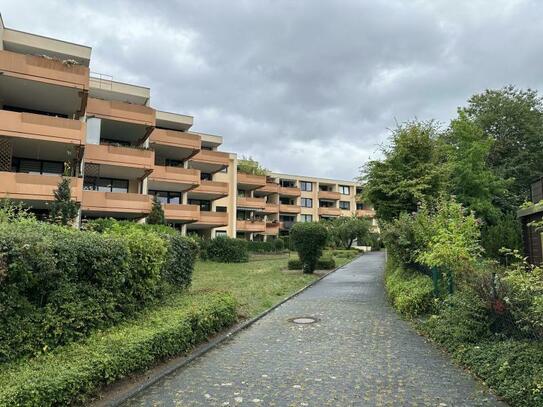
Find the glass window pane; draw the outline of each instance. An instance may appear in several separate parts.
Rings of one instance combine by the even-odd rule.
[[[180,193],[171,192],[169,195],[169,203],[172,204],[180,204],[181,200],[181,198]]]
[[[112,192],[120,192],[124,193],[128,192],[128,181],[126,180],[112,180]]]
[[[97,185],[97,190],[103,192],[111,192],[111,180],[109,179],[98,179],[96,183]]]
[[[40,174],[41,172],[41,163],[38,161],[32,160],[22,159],[21,158],[20,163],[19,171],[25,173],[36,174]]]
[[[61,175],[63,174],[64,166],[62,162],[43,162],[43,165],[42,170],[44,175]]]

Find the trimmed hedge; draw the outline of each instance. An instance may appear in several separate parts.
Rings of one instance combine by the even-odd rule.
[[[273,240],[264,242],[262,241],[247,241],[247,247],[250,252],[261,253],[268,253],[279,252],[285,250],[285,246],[283,240],[279,239],[275,239]]]
[[[316,270],[331,270],[336,267],[336,263],[333,257],[322,257],[317,260],[316,265]],[[302,267],[302,262],[298,259],[292,259],[288,261],[288,270],[301,270],[303,266]]]
[[[310,222],[298,222],[300,223],[295,223],[290,232],[290,237],[291,243],[297,252],[301,262],[303,272],[308,274],[312,273],[315,269],[317,261],[321,256],[326,243],[327,242],[328,234],[326,227],[322,223]]]
[[[167,302],[167,304],[145,313],[135,321],[121,324],[104,332],[95,333],[85,340],[65,346],[45,355],[6,366],[0,374],[0,406],[52,406],[82,403],[102,385],[110,383],[131,373],[149,368],[159,360],[186,352],[211,335],[233,324],[237,320],[235,299],[228,293],[200,293],[192,295],[179,295]]]
[[[404,269],[402,266],[395,266],[389,262],[385,276],[385,284],[389,299],[394,308],[406,317],[414,317],[429,311],[431,309],[433,300],[433,286],[431,278],[418,272]]]
[[[211,239],[201,241],[200,256],[203,260],[208,260],[226,263],[234,263],[249,262],[249,255],[247,247],[248,243],[247,241],[240,239],[235,239],[223,236],[222,236]]]

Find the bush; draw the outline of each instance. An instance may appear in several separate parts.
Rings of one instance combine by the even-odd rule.
[[[196,295],[184,295],[173,298],[164,305],[146,312],[136,320],[93,334],[86,340],[71,344],[45,355],[41,355],[31,360],[12,363],[4,368],[0,374],[0,406],[47,406],[77,404],[84,404],[88,397],[101,386],[110,383],[131,373],[149,368],[157,361],[185,352],[202,340],[236,322],[236,302],[230,294],[222,293],[201,293]]]
[[[200,255],[203,260],[208,260],[227,263],[235,263],[248,262],[249,258],[247,247],[248,243],[244,240],[220,236],[212,239],[202,241],[201,251]]]
[[[295,223],[290,232],[290,237],[292,244],[296,250],[302,263],[302,268],[304,273],[312,273],[315,269],[317,261],[321,255],[326,243],[328,234],[325,226],[320,223],[308,222],[301,223]]]
[[[274,239],[266,242],[260,241],[247,241],[247,247],[249,252],[262,253],[270,253],[279,252],[284,250],[284,244],[282,240],[278,239]]]
[[[287,266],[288,270],[301,270],[302,268],[302,262],[298,259],[289,259],[288,262]]]
[[[175,235],[166,235],[164,236],[168,243],[168,251],[165,263],[164,262],[163,272],[166,279],[170,283],[183,288],[190,286],[195,263],[198,253],[198,245],[193,239],[181,236],[179,233]]]
[[[336,263],[333,257],[322,257],[317,260],[316,266],[316,270],[330,270],[336,268]],[[287,266],[289,270],[300,270],[303,268],[302,263],[299,259],[290,259]]]
[[[522,235],[521,226],[519,221],[513,213],[499,216],[497,223],[494,225],[489,225],[482,229],[482,237],[481,242],[487,256],[499,261],[503,264],[506,264],[506,257],[501,250],[504,247],[511,250],[522,250]]]
[[[404,269],[402,266],[394,266],[391,262],[387,266],[387,272],[385,276],[385,284],[389,299],[394,308],[403,315],[410,318],[428,312],[431,308],[433,300],[433,284],[429,277],[414,271]]]

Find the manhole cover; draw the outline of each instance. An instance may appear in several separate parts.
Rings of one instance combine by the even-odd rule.
[[[293,318],[289,319],[289,321],[297,324],[311,324],[319,321],[318,320],[317,318],[309,317],[295,317],[297,318]]]

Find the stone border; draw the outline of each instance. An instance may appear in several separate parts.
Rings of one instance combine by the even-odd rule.
[[[301,289],[282,300],[278,303],[254,317],[241,323],[236,325],[226,332],[217,335],[209,341],[194,348],[188,355],[175,357],[165,366],[161,368],[157,366],[148,370],[144,375],[154,370],[158,370],[151,374],[141,382],[136,381],[134,384],[127,383],[127,391],[118,390],[119,395],[115,395],[115,390],[112,390],[113,395],[107,396],[103,399],[97,398],[90,404],[95,407],[103,407],[107,406],[115,407],[121,405],[142,391],[151,386],[166,376],[184,367],[196,359],[252,325],[288,301],[294,298],[331,274],[341,269],[363,255],[365,253],[360,253],[346,263],[327,272]]]

